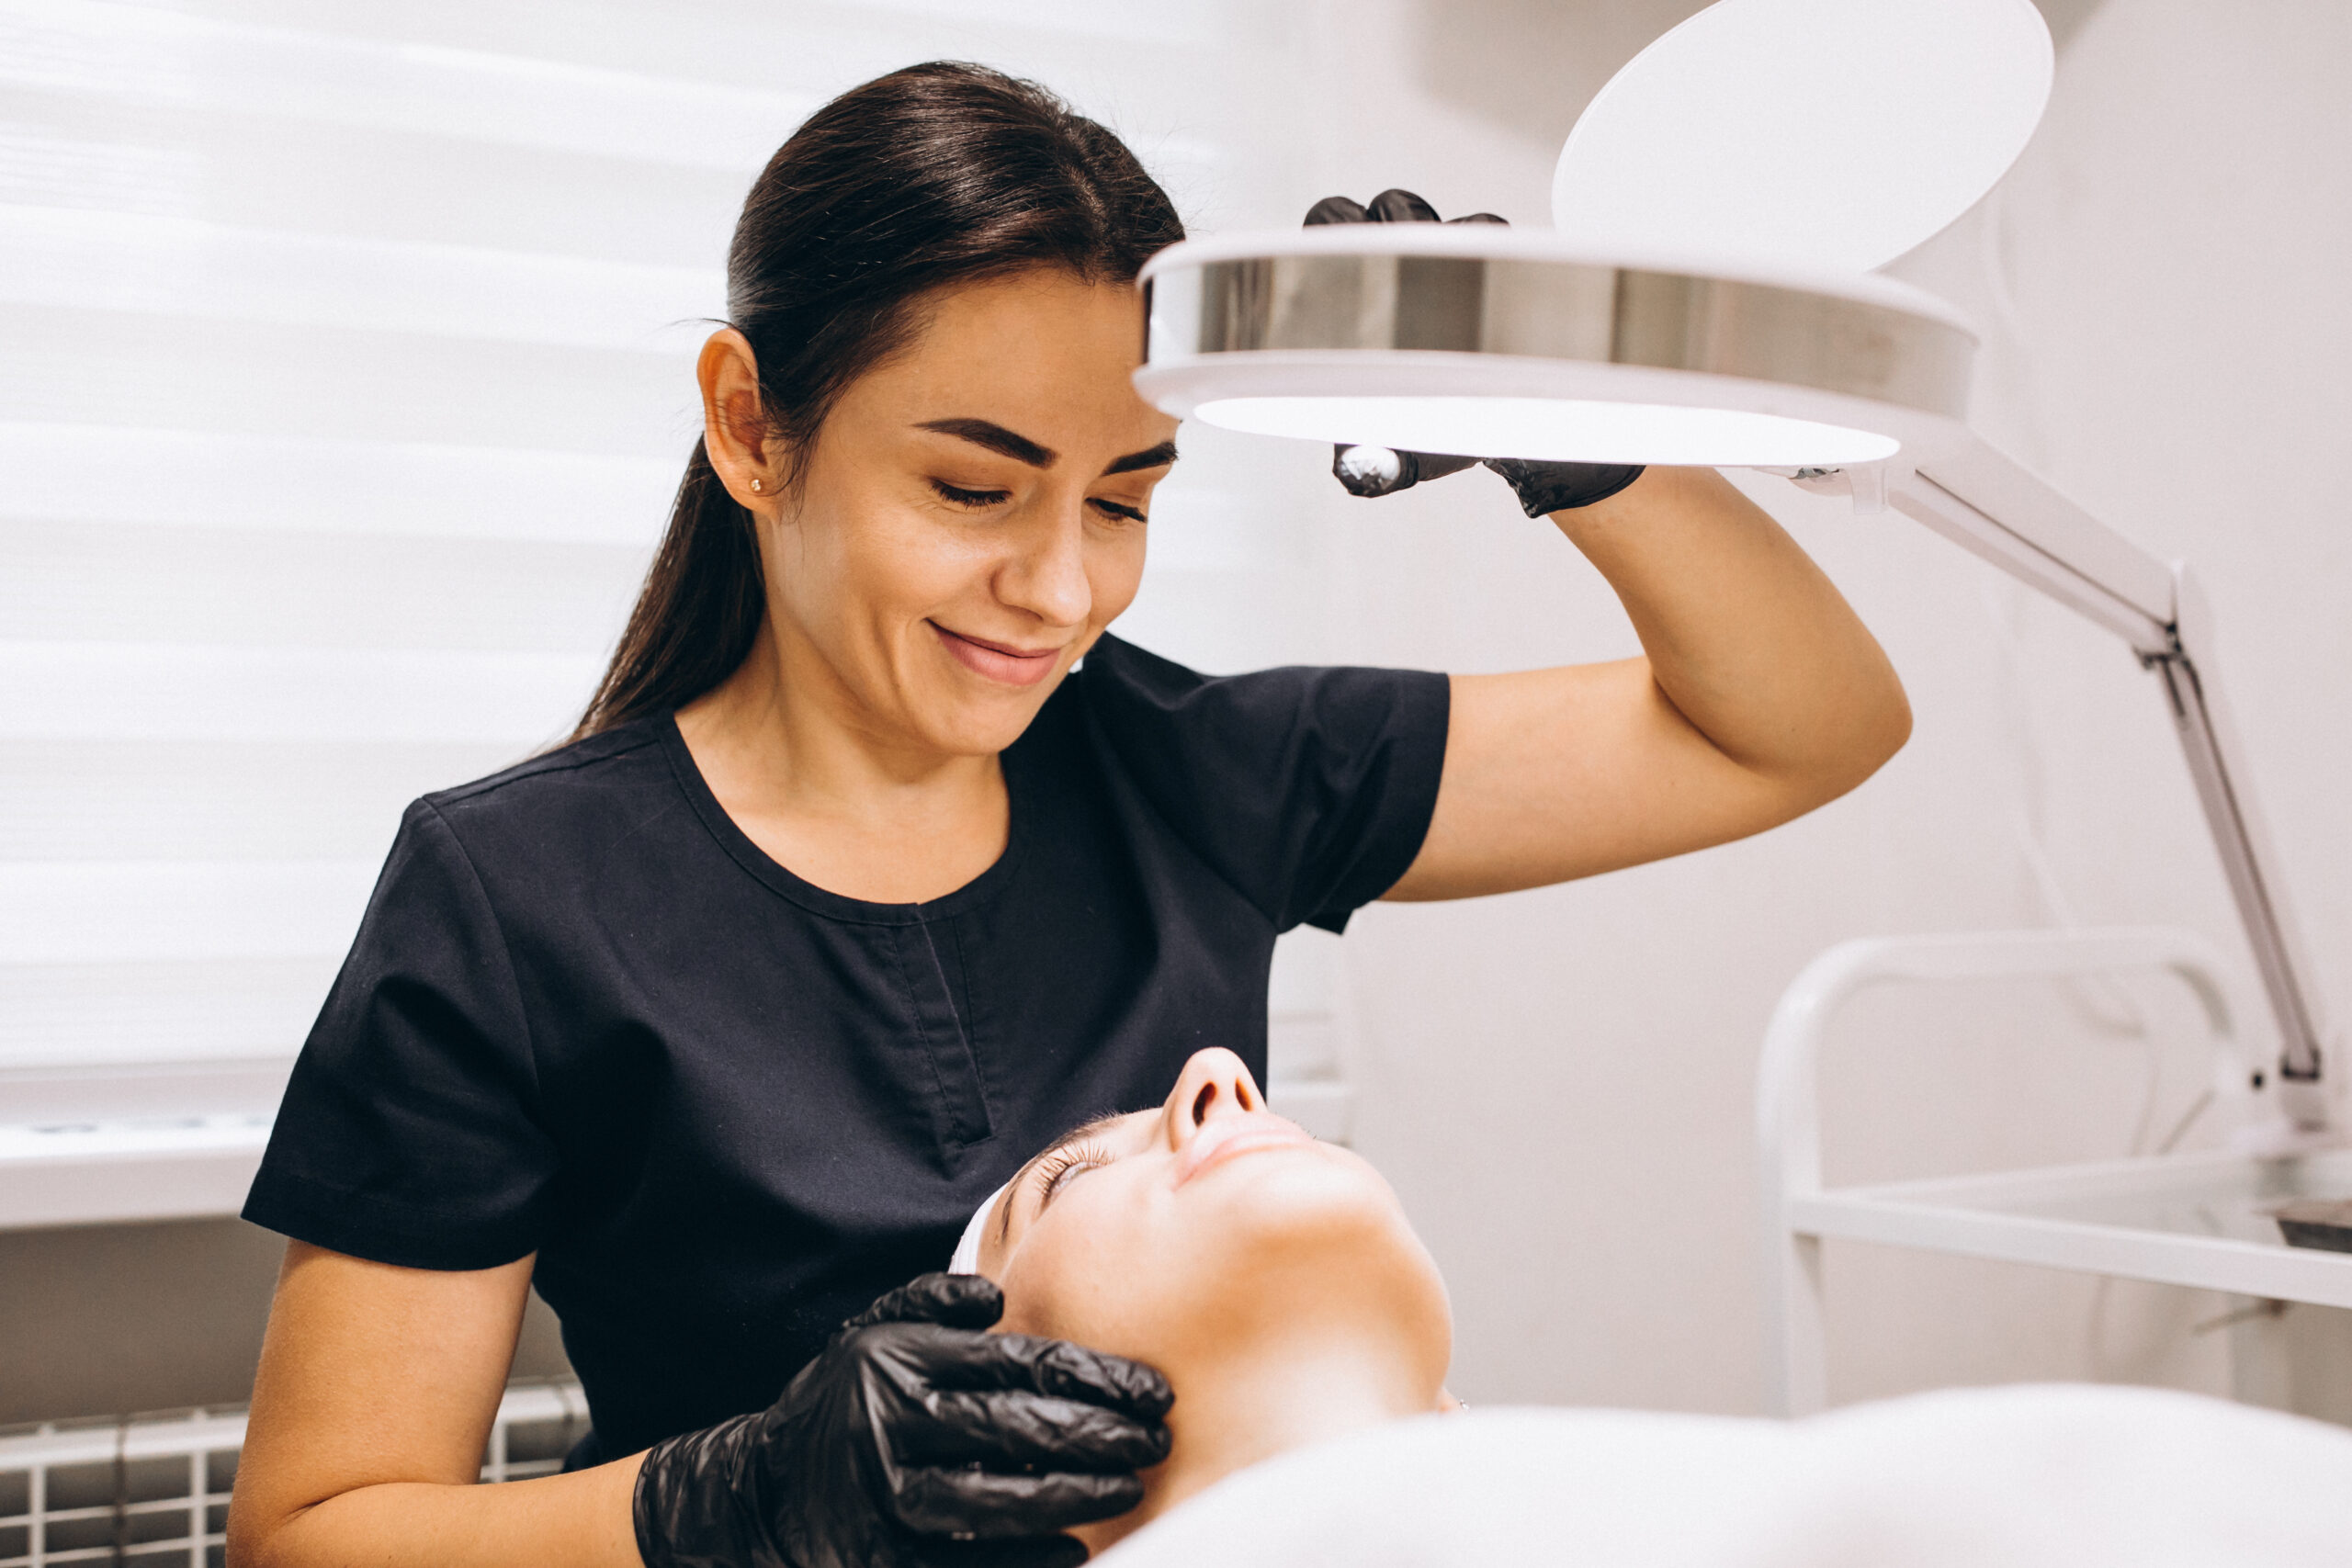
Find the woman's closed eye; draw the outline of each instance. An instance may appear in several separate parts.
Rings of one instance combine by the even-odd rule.
[[[930,482],[932,489],[942,499],[961,508],[977,511],[1001,505],[1011,499],[1011,491],[1000,489],[983,490],[959,486],[933,478]],[[1148,522],[1147,514],[1138,508],[1105,498],[1090,498],[1090,504],[1105,516],[1137,523]]]
[[[957,505],[976,510],[1001,504],[1010,499],[1010,491],[1003,490],[974,490],[957,486],[934,478],[930,482],[934,491],[943,499]]]
[[[1059,1150],[1040,1164],[1038,1179],[1040,1192],[1038,1210],[1040,1214],[1064,1187],[1088,1172],[1111,1163],[1116,1158],[1111,1152],[1096,1145],[1080,1143]]]

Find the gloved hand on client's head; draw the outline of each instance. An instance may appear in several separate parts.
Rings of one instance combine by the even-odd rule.
[[[636,1484],[633,1522],[646,1568],[1074,1568],[1088,1553],[1067,1528],[1114,1517],[1136,1506],[1145,1493],[1135,1472],[1168,1457],[1170,1389],[1151,1367],[1055,1339],[983,1332],[1001,1316],[1004,1300],[995,1282],[978,1275],[927,1274],[886,1295],[845,1325],[768,1410],[667,1440],[649,1451]]]
[[[1431,454],[1362,446],[1334,447],[1333,474],[1351,493],[1369,497],[1389,494],[1482,463],[1509,481],[1529,517],[1597,502],[1628,487],[1644,470],[1640,465],[1606,465]],[[1331,223],[1442,221],[1431,206],[1413,192],[1394,188],[1380,193],[1367,208],[1341,196],[1327,197],[1311,207],[1304,221],[1307,227]],[[1496,214],[1478,212],[1444,221],[1451,223],[1507,223]]]

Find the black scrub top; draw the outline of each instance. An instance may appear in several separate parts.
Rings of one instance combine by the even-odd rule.
[[[1223,1044],[1264,1075],[1268,971],[1275,934],[1305,921],[1334,930],[1402,875],[1421,845],[1437,793],[1449,713],[1443,675],[1331,667],[1205,678],[1106,635],[1001,758],[1012,807],[1008,848],[977,880],[929,904],[874,904],[819,889],[767,857],[724,814],[668,716],[626,725],[411,807],[350,953],[297,1063],[243,1217],[290,1236],[372,1261],[436,1269],[482,1269],[536,1252],[535,1286],[558,1314],[605,1456],[766,1405],[843,1318],[916,1274],[942,1267],[971,1210],[1051,1138],[1095,1114],[1156,1106],[1196,1048]]]

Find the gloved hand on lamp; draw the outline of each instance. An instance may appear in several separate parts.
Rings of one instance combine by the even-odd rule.
[[[1074,1568],[1088,1553],[1066,1528],[1123,1514],[1144,1496],[1136,1472],[1168,1457],[1170,1387],[1151,1367],[1057,1340],[982,1333],[1002,1314],[1002,1292],[978,1275],[927,1274],[889,1293],[846,1324],[767,1410],[663,1441],[647,1454],[633,1495],[636,1537],[646,1568]]]
[[[1334,447],[1333,475],[1352,494],[1370,497],[1394,493],[1423,480],[1440,478],[1481,462],[1507,479],[1530,517],[1589,504],[1623,491],[1644,472],[1640,465],[1606,465],[1431,454],[1360,446]],[[1328,197],[1316,203],[1304,220],[1306,226],[1347,222],[1440,222],[1434,209],[1413,192],[1392,188],[1376,196],[1367,208],[1345,197]],[[1454,223],[1506,223],[1500,217],[1484,211],[1444,221]]]

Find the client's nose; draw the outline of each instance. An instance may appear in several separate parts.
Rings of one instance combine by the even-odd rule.
[[[1200,1128],[1217,1116],[1264,1111],[1264,1100],[1247,1066],[1234,1052],[1222,1048],[1207,1048],[1195,1053],[1188,1061],[1165,1105],[1166,1129],[1170,1147],[1182,1147]]]

